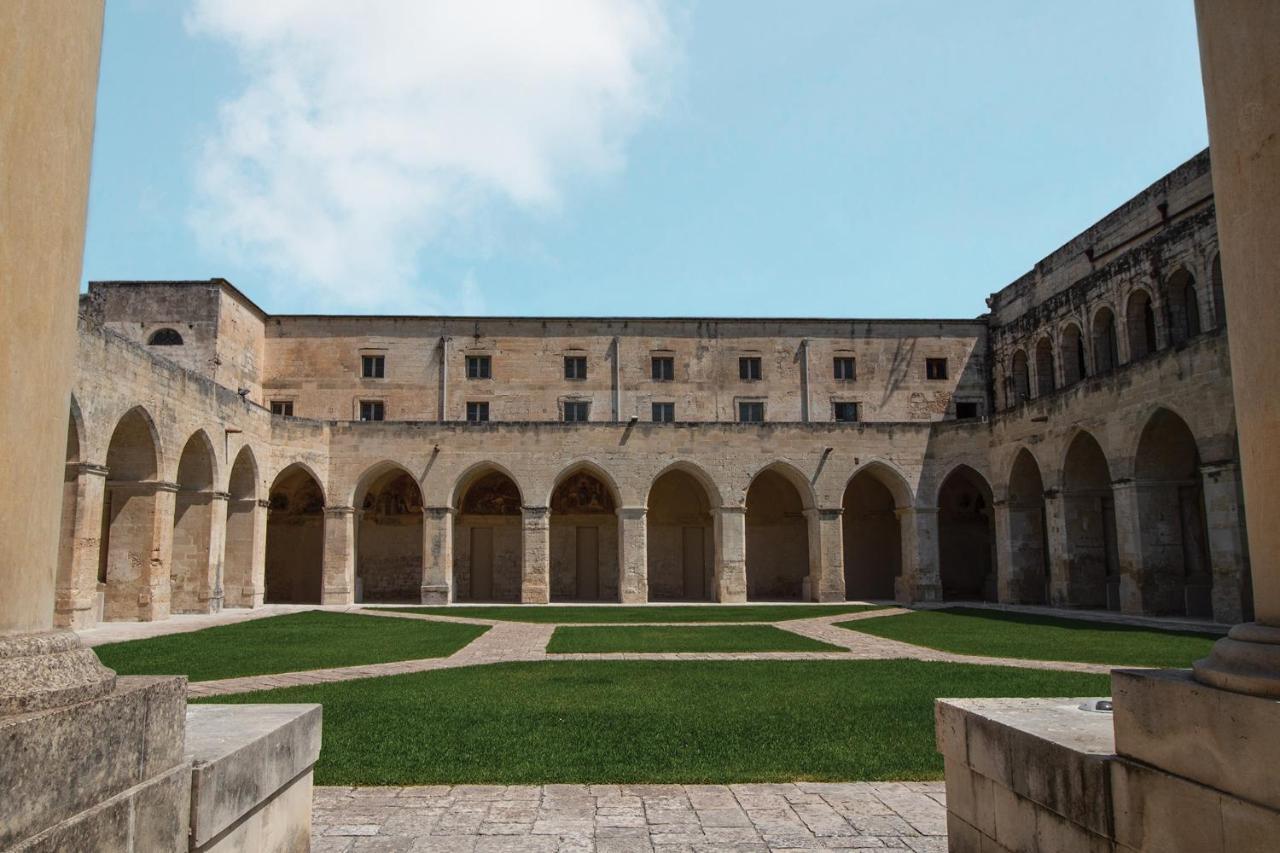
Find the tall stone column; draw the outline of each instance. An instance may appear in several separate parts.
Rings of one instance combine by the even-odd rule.
[[[806,600],[825,602],[845,601],[845,591],[842,507],[829,508],[815,508],[804,511],[808,522],[810,567]]]
[[[354,602],[355,579],[355,509],[349,506],[325,507],[322,595],[322,604],[350,604]]]
[[[1069,588],[1070,542],[1067,532],[1067,498],[1061,491],[1055,489],[1044,492],[1044,515],[1046,552],[1045,563],[1048,574],[1047,604],[1056,607],[1065,607],[1071,604]]]
[[[723,506],[714,511],[714,533],[716,544],[714,579],[717,601],[724,603],[739,603],[747,601],[746,554],[746,506]]]
[[[1243,620],[1249,593],[1248,550],[1244,535],[1239,467],[1234,461],[1205,464],[1200,468],[1208,538],[1208,546],[1212,580],[1212,603],[1214,620],[1231,625]]]
[[[140,619],[147,621],[166,619],[172,614],[171,570],[175,511],[179,485],[173,482],[156,482],[139,485],[154,488],[154,527],[152,551],[146,571],[147,595],[146,600],[140,600]]]
[[[1139,484],[1131,480],[1112,482],[1112,492],[1114,503],[1117,553],[1119,562],[1120,584],[1120,607],[1122,614],[1141,615],[1146,611],[1148,579],[1142,552],[1142,536],[1139,505],[1141,497]]]
[[[226,492],[213,492],[211,526],[209,540],[211,575],[210,598],[205,612],[213,613],[221,610],[225,600],[224,578],[225,556],[226,528],[230,495]]]
[[[647,568],[647,511],[644,506],[634,507],[621,507],[617,508],[619,554],[618,561],[620,577],[619,592],[619,602],[626,604],[646,603],[648,599]]]
[[[902,574],[895,582],[895,598],[902,603],[934,602],[942,600],[938,543],[938,510],[934,508],[907,507],[894,510],[899,520],[902,542]]]
[[[993,508],[994,533],[995,537],[994,550],[997,581],[997,600],[1002,603],[1019,603],[1019,579],[1017,575],[1018,569],[1014,558],[1011,525],[1011,510],[1007,500],[994,500]]]
[[[423,507],[423,561],[420,599],[422,604],[449,604],[453,563],[453,507]]]
[[[545,604],[550,602],[550,507],[522,506],[522,548],[523,556],[521,594],[521,602],[531,604]]]
[[[74,515],[64,527],[69,540],[61,543],[66,552],[60,556],[55,623],[60,627],[83,629],[96,625],[99,617],[98,584],[102,520],[107,471],[104,466],[87,463],[73,463],[67,467],[74,478]]]

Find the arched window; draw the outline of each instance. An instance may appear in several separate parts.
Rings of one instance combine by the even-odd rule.
[[[1135,361],[1155,352],[1157,350],[1154,313],[1150,295],[1144,290],[1139,289],[1133,292],[1129,298],[1126,313],[1126,320],[1129,342],[1129,361]]]
[[[163,328],[153,332],[148,341],[148,345],[155,346],[179,346],[183,345],[183,339],[180,333],[174,329],[170,328]]]
[[[1062,332],[1061,354],[1064,385],[1071,385],[1087,376],[1082,338],[1079,326],[1071,323]]]
[[[1025,351],[1020,349],[1014,355],[1012,364],[1013,392],[1012,406],[1018,405],[1030,398],[1030,383],[1028,361]]]
[[[1036,347],[1037,396],[1043,396],[1053,393],[1056,386],[1053,347],[1050,340],[1047,336],[1041,338]]]
[[[1185,342],[1199,334],[1201,329],[1199,306],[1194,278],[1184,269],[1179,269],[1168,281],[1167,292],[1171,338],[1174,344]]]
[[[1114,369],[1118,363],[1118,353],[1115,316],[1110,308],[1104,307],[1095,316],[1093,323],[1093,340],[1094,370],[1096,374],[1105,374]]]

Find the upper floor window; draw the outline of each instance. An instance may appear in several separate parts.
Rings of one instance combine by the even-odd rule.
[[[184,341],[180,333],[174,329],[170,328],[162,328],[152,333],[147,343],[152,346],[178,346],[183,345]]]
[[[385,416],[384,403],[381,401],[368,401],[362,400],[360,403],[360,421],[383,421]]]
[[[764,421],[765,404],[761,401],[740,401],[738,404],[738,421],[741,423],[758,423]]]
[[[851,381],[856,379],[856,365],[855,358],[851,356],[839,356],[834,358],[834,378],[837,380],[844,380]]]
[[[955,405],[955,414],[957,420],[967,420],[979,418],[979,403],[971,401],[957,401]]]
[[[563,405],[563,422],[587,422],[589,419],[589,401],[565,401]]]
[[[489,421],[489,402],[468,401],[466,405],[466,418],[469,423],[483,423]]]
[[[835,421],[840,422],[855,422],[859,421],[858,403],[854,402],[835,402],[833,405],[833,416]]]
[[[654,356],[651,360],[651,373],[653,381],[672,381],[674,378],[674,358],[667,356]]]
[[[564,375],[565,379],[576,380],[585,380],[587,377],[587,358],[584,356],[564,356]]]
[[[652,422],[657,423],[672,423],[675,419],[675,404],[672,402],[654,402],[652,405]]]
[[[926,358],[926,378],[930,380],[946,380],[948,377],[948,360],[945,358]]]
[[[739,375],[741,380],[748,381],[758,381],[762,379],[762,361],[761,357],[755,356],[739,358]]]
[[[283,416],[293,416],[293,401],[289,400],[272,400],[270,403],[271,414]]]
[[[491,378],[491,357],[487,355],[468,355],[466,358],[466,374],[468,379],[487,379]]]
[[[361,358],[361,374],[362,378],[384,378],[385,372],[385,356],[379,355],[363,355]]]

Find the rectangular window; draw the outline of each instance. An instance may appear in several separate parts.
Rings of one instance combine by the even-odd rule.
[[[385,356],[377,355],[364,355],[361,357],[362,367],[361,378],[384,378],[385,370]]]
[[[489,402],[477,402],[469,401],[466,405],[466,417],[468,422],[473,423],[483,423],[489,421]]]
[[[565,401],[563,405],[563,422],[587,422],[589,419],[589,401]]]
[[[751,402],[745,401],[738,402],[738,421],[741,423],[759,423],[764,421],[764,414],[765,406],[764,402],[756,401]]]
[[[674,360],[672,357],[656,356],[651,359],[652,379],[655,381],[673,381],[674,375]]]
[[[380,421],[384,420],[384,403],[381,401],[360,401],[360,421]]]
[[[466,371],[468,379],[487,379],[491,378],[491,357],[486,355],[468,355],[466,358]]]
[[[758,381],[762,379],[762,365],[760,357],[739,357],[739,371],[740,379],[744,381]]]
[[[856,379],[856,365],[855,358],[850,356],[842,356],[834,358],[834,379],[839,380],[852,381]]]
[[[944,380],[948,378],[948,367],[946,358],[926,358],[926,378],[930,380]]]
[[[270,404],[271,413],[274,415],[289,416],[293,416],[293,401],[272,400]]]
[[[840,422],[857,422],[859,418],[858,403],[854,402],[835,402],[833,405],[833,416],[835,421]]]
[[[675,419],[675,405],[671,402],[656,402],[652,404],[652,422],[657,423],[672,423]]]
[[[979,417],[979,408],[977,402],[956,402],[955,406],[956,414],[956,419],[961,420],[975,419]]]
[[[574,380],[585,380],[587,377],[587,358],[584,356],[564,356],[564,375],[565,379]]]

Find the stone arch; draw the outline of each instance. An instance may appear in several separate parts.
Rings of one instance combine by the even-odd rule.
[[[423,583],[424,527],[423,494],[416,477],[404,465],[384,460],[368,468],[357,481],[352,504],[356,513],[355,534],[355,597],[357,602],[420,602]]]
[[[509,471],[496,463],[482,462],[468,468],[456,481],[452,503],[454,514],[453,559],[453,591],[455,600],[517,602],[521,599],[523,556],[522,489]]]
[[[1052,394],[1056,389],[1055,359],[1053,343],[1049,335],[1044,335],[1038,341],[1035,348],[1036,378],[1037,382],[1036,391],[1036,396],[1040,397]]]
[[[1225,328],[1227,320],[1220,253],[1215,252],[1210,265],[1210,277],[1215,326],[1220,329]]]
[[[1084,343],[1079,325],[1071,321],[1062,330],[1059,351],[1061,355],[1061,364],[1064,386],[1069,386],[1084,379],[1088,374],[1086,363]]]
[[[668,466],[653,479],[646,499],[647,571],[649,600],[714,600],[714,576],[715,547],[712,508],[719,506],[719,497],[708,477],[693,464],[676,462]]]
[[[1137,581],[1142,611],[1157,614],[1173,614],[1212,619],[1212,574],[1209,561],[1207,532],[1199,468],[1200,458],[1196,440],[1187,422],[1168,408],[1160,408],[1145,422],[1134,459],[1138,510],[1141,568]]]
[[[75,570],[77,527],[80,511],[80,465],[84,446],[83,421],[75,396],[70,400],[60,521],[58,562],[56,572],[56,619],[59,627],[85,627],[85,624],[73,624],[78,608],[83,607],[77,599],[83,599],[92,583],[89,578],[77,578]]]
[[[607,489],[616,506],[623,505],[622,489],[612,473],[591,459],[576,459],[561,467],[559,472],[554,479],[543,505],[550,506],[552,496],[568,478],[581,472],[586,472],[602,483]]]
[[[1012,405],[1018,405],[1030,399],[1031,395],[1030,374],[1028,358],[1025,350],[1020,348],[1014,354],[1011,366],[1011,373],[1013,384],[1013,398]]]
[[[774,463],[764,467],[752,479],[746,491],[745,507],[747,600],[789,599],[798,600],[805,598],[809,569],[809,510],[813,503],[812,493],[797,483],[798,472],[789,465]],[[800,476],[800,483],[808,483]]]
[[[213,553],[216,457],[212,442],[204,430],[198,430],[190,436],[181,451],[175,477],[178,489],[175,499],[170,575],[171,587],[171,610],[178,613],[206,613],[216,611],[222,605],[218,572],[221,555]]]
[[[842,500],[842,527],[846,600],[895,598],[897,579],[902,575],[902,540],[899,510],[912,506],[913,500],[910,488],[902,474],[886,462],[874,461],[859,468],[848,481]]]
[[[1093,361],[1093,372],[1097,375],[1109,373],[1119,365],[1118,342],[1115,314],[1110,306],[1103,305],[1094,313],[1091,330]]]
[[[148,620],[165,615],[159,599],[168,569],[162,562],[158,525],[158,491],[164,486],[157,479],[162,463],[159,436],[150,414],[140,406],[126,412],[119,420],[110,438],[106,457],[107,477],[99,555],[98,584],[103,597],[103,618],[109,620]]]
[[[944,600],[993,600],[997,597],[993,555],[994,531],[993,498],[991,489],[985,477],[970,466],[962,464],[952,469],[940,485],[937,496],[939,540],[939,569]]]
[[[1006,580],[1006,597],[1015,603],[1034,604],[1046,604],[1049,597],[1050,574],[1048,560],[1047,523],[1043,480],[1039,464],[1029,449],[1022,447],[1016,455],[1008,479],[1008,512],[1009,576]]]
[[[720,486],[716,481],[700,464],[684,459],[678,459],[668,464],[656,474],[650,482],[649,492],[651,496],[653,483],[663,476],[674,471],[679,471],[687,474],[695,480],[704,491],[713,508],[722,506],[724,499]]]
[[[265,601],[269,603],[320,603],[322,599],[325,526],[325,495],[320,481],[305,463],[295,462],[282,470],[276,477],[269,492],[264,579]]]
[[[1120,584],[1115,512],[1111,469],[1102,447],[1092,434],[1079,429],[1069,442],[1063,463],[1063,487],[1062,494],[1065,535],[1061,567],[1056,565],[1052,569],[1051,603],[1062,606],[1119,609]]]
[[[148,346],[179,346],[183,345],[184,341],[180,332],[170,327],[165,327],[156,330],[149,335],[147,342]]]
[[[1130,362],[1139,360],[1157,351],[1157,337],[1154,307],[1150,293],[1145,288],[1136,288],[1129,295],[1126,306],[1126,328],[1128,340]]]
[[[223,604],[232,607],[252,607],[261,600],[260,575],[254,568],[260,565],[260,544],[265,531],[260,530],[257,520],[259,515],[258,492],[259,475],[257,461],[251,448],[247,445],[240,448],[231,467],[228,482],[228,507],[224,551]]]
[[[1200,334],[1202,328],[1198,292],[1195,279],[1186,268],[1180,268],[1168,278],[1165,286],[1171,344],[1183,343]]]
[[[620,593],[618,524],[617,510],[620,505],[619,492],[613,479],[602,468],[588,461],[578,461],[565,468],[557,478],[549,499],[550,576],[552,600],[617,601]]]
[[[808,510],[817,506],[817,497],[812,484],[802,471],[789,462],[777,460],[763,465],[753,473],[744,494],[744,498],[752,483],[764,472],[771,471],[781,476],[795,488],[800,498],[803,509]]]

